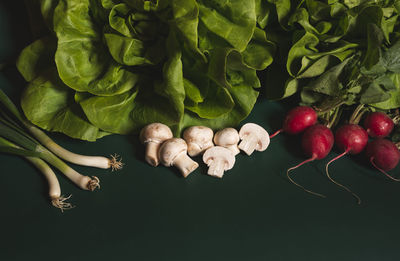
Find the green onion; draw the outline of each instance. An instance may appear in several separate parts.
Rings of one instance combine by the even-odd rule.
[[[30,151],[24,149],[5,139],[0,136],[0,152],[3,152],[11,154],[18,155],[23,157],[30,162],[43,174],[46,179],[48,183],[49,189],[48,194],[50,198],[51,202],[54,207],[59,208],[62,212],[67,209],[73,208],[72,204],[65,201],[72,196],[65,197],[61,194],[61,190],[60,185],[57,178],[55,174],[51,168],[46,162],[39,158],[38,159],[39,154],[38,152]]]
[[[95,176],[90,176],[83,175],[78,172],[65,163],[62,159],[79,165],[96,167],[105,169],[110,168],[114,170],[122,168],[123,165],[118,156],[114,155],[109,159],[105,157],[97,156],[86,156],[73,153],[63,148],[57,144],[41,130],[25,119],[18,109],[2,90],[0,90],[0,152],[21,156],[30,162],[43,173],[49,185],[49,196],[53,205],[62,211],[73,207],[70,203],[66,202],[70,197],[65,197],[61,195],[61,188],[56,176],[49,164],[56,168],[79,187],[82,189],[92,191],[100,187],[100,180]]]
[[[0,89],[0,101],[6,108],[20,123],[26,127],[26,128],[38,141],[52,152],[61,158],[67,161],[78,165],[94,167],[106,169],[111,168],[112,171],[121,169],[123,165],[119,156],[117,155],[112,155],[108,158],[100,156],[89,156],[77,154],[69,151],[63,148],[56,143],[47,135],[41,130],[35,126],[25,119],[14,104],[4,92]],[[13,125],[7,127],[11,128],[14,127],[17,132],[21,132],[21,128],[7,115],[3,113],[5,115],[4,119],[7,123]],[[29,139],[29,135],[24,135],[28,137]]]

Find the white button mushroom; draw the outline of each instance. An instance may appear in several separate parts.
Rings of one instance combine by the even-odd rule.
[[[173,137],[172,132],[168,126],[161,123],[153,123],[146,126],[141,130],[140,135],[140,139],[142,143],[146,145],[145,159],[150,165],[155,166],[159,165],[158,151],[160,146],[162,142]]]
[[[193,157],[198,155],[202,153],[206,150],[214,145],[212,140],[214,135],[213,130],[207,127],[203,126],[193,126],[186,129],[183,134],[183,137],[187,144],[188,148],[188,154]]]
[[[234,155],[236,155],[240,153],[240,149],[239,151],[238,146],[239,139],[240,141],[239,135],[237,130],[233,128],[226,128],[221,130],[220,130],[215,134],[214,138],[214,142],[216,145],[224,147],[232,151]]]
[[[162,164],[168,167],[173,166],[177,167],[185,178],[199,166],[197,162],[193,161],[187,154],[187,144],[183,139],[179,138],[172,138],[165,141],[161,146],[159,150],[159,157]]]
[[[211,176],[222,178],[224,174],[224,171],[228,170],[232,168],[235,162],[235,157],[231,150],[228,149],[220,146],[217,146],[207,149],[203,155],[203,161],[207,164],[209,168],[207,173]]]
[[[239,134],[241,141],[238,145],[239,149],[243,150],[247,155],[251,155],[252,154],[254,150],[261,151],[265,151],[268,146],[270,142],[269,134],[268,133],[265,129],[258,125],[253,123],[248,123],[244,125],[243,125],[239,132]]]

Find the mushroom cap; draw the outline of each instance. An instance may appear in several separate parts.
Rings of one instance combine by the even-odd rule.
[[[164,141],[165,140],[172,138],[173,136],[171,129],[166,125],[161,123],[152,123],[148,125],[147,125],[141,130],[140,135],[140,139],[142,143],[146,143],[151,142],[160,143]]]
[[[162,143],[158,152],[158,155],[161,163],[166,166],[172,166],[175,159],[176,158],[183,153],[186,154],[187,152],[187,146],[186,141],[180,138],[172,138],[167,140]]]
[[[183,139],[188,143],[194,142],[197,143],[208,143],[206,142],[212,141],[214,134],[213,130],[210,128],[203,126],[193,126],[186,129],[183,134]]]
[[[205,151],[203,155],[203,162],[207,164],[210,160],[217,159],[221,159],[225,161],[226,163],[224,166],[224,170],[228,170],[232,168],[234,165],[235,161],[235,157],[232,151],[224,147],[220,146],[214,146]]]
[[[237,130],[233,128],[227,128],[217,131],[214,137],[214,143],[221,146],[225,146],[237,144],[239,141],[240,140],[239,135]]]
[[[261,151],[265,150],[268,146],[270,142],[270,140],[268,132],[262,127],[254,123],[248,123],[244,125],[240,128],[239,135],[242,140],[243,139],[247,136],[252,135],[254,135],[258,140],[256,149],[257,151]]]

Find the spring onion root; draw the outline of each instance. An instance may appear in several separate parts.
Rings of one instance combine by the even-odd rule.
[[[51,201],[52,205],[55,207],[60,209],[62,213],[65,210],[71,209],[75,207],[71,203],[65,202],[72,196],[70,195],[67,197],[65,197],[61,195],[60,197],[54,198]]]
[[[46,147],[52,152],[61,158],[67,161],[78,165],[94,167],[105,169],[111,168],[112,171],[118,170],[122,168],[123,164],[120,159],[118,155],[111,155],[111,158],[107,158],[102,156],[89,156],[77,154],[67,150],[62,147],[55,142],[41,130],[28,122],[24,121],[25,125],[32,134]]]
[[[61,190],[60,185],[57,178],[55,174],[48,164],[42,160],[38,158],[32,157],[24,157],[43,173],[48,183],[49,187],[49,196],[51,200],[52,205],[57,208],[58,208],[62,211],[70,209],[74,207],[71,203],[65,202],[72,196],[65,197],[61,194]]]
[[[112,155],[110,155],[109,164],[111,168],[112,171],[121,170],[124,164],[122,161],[122,157],[116,154]]]

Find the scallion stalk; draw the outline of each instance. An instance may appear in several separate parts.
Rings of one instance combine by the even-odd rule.
[[[34,137],[43,145],[59,157],[67,161],[78,165],[94,167],[106,169],[118,170],[122,168],[123,164],[120,157],[116,154],[112,155],[108,158],[101,156],[89,156],[77,154],[69,151],[65,149],[60,146],[41,130],[32,124],[20,113],[18,109],[5,93],[0,89],[0,101],[4,106]],[[4,114],[3,119],[4,125],[9,129],[13,129],[17,132],[21,132],[21,127],[16,124],[8,115]],[[24,136],[29,136],[27,137],[20,137],[26,139],[30,139],[29,135],[21,135]],[[24,143],[29,144],[25,140]]]
[[[38,144],[35,151],[39,153],[41,158],[56,168],[60,171],[73,182],[79,187],[83,189],[92,191],[96,189],[96,188],[100,188],[100,180],[95,176],[90,177],[83,175],[79,173],[73,169],[60,159],[48,150],[42,146]]]
[[[0,136],[0,150],[6,152],[10,154],[15,154],[23,157],[31,163],[43,174],[46,179],[48,183],[49,189],[48,193],[52,204],[54,207],[58,208],[62,211],[73,208],[71,203],[65,202],[72,196],[65,197],[61,194],[61,190],[60,185],[56,176],[54,172],[51,168],[46,162],[41,159],[37,157],[39,154],[35,152],[28,151],[5,139]]]
[[[52,152],[61,158],[67,161],[78,165],[94,167],[105,169],[111,168],[112,171],[121,169],[123,165],[119,156],[117,155],[112,155],[108,158],[101,156],[90,156],[77,154],[67,150],[62,147],[55,142],[47,135],[43,131],[29,123],[24,120],[24,124],[26,127],[34,136],[37,139],[46,147]]]
[[[61,190],[60,185],[56,176],[54,172],[46,162],[38,158],[32,157],[25,157],[28,161],[32,163],[36,168],[40,170],[45,177],[48,183],[49,189],[49,195],[51,202],[54,207],[59,208],[62,212],[65,210],[70,209],[74,207],[71,203],[65,202],[72,196],[65,197],[61,194]]]

